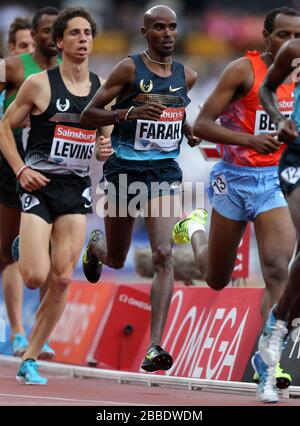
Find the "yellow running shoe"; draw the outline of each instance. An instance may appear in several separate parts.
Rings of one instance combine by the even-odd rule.
[[[276,387],[279,389],[285,389],[289,387],[291,383],[292,380],[291,375],[283,371],[283,369],[281,368],[279,363],[278,363],[275,368],[276,368],[276,374],[275,372],[276,382]],[[256,371],[253,377],[253,381],[258,384],[259,382],[259,376],[257,372]]]
[[[175,224],[173,228],[172,235],[173,241],[177,244],[185,244],[190,242],[190,240],[188,232],[188,227],[190,222],[194,222],[198,223],[204,226],[207,220],[208,214],[206,210],[201,208],[198,208],[185,218]]]

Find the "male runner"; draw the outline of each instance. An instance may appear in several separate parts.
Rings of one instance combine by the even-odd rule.
[[[156,6],[145,12],[142,33],[147,42],[147,49],[142,53],[131,56],[118,63],[104,85],[83,113],[81,122],[86,125],[102,126],[113,123],[112,143],[115,153],[104,163],[104,174],[108,182],[108,213],[105,217],[106,241],[100,230],[93,231],[83,259],[83,269],[88,280],[95,283],[99,280],[103,263],[113,268],[122,268],[129,250],[136,211],[140,207],[144,209],[145,222],[151,246],[155,273],[151,289],[151,338],[142,367],[145,371],[168,370],[172,365],[172,356],[161,347],[162,338],[173,290],[173,262],[171,246],[171,231],[178,217],[176,206],[178,199],[182,173],[175,159],[178,155],[183,133],[187,136],[191,144],[197,143],[197,139],[192,136],[190,127],[185,122],[185,108],[190,101],[187,94],[196,81],[196,73],[172,59],[177,31],[177,20],[175,12],[167,6]],[[145,188],[139,200],[141,205],[130,208],[136,193],[135,185]],[[116,105],[113,111],[105,110],[105,106],[117,97]],[[163,215],[163,206],[171,206],[169,214]]]
[[[23,360],[16,378],[24,380],[26,384],[47,384],[47,379],[39,375],[36,360],[44,344],[63,313],[74,268],[83,246],[86,226],[86,214],[92,211],[90,171],[90,163],[96,139],[96,129],[80,125],[79,121],[80,113],[93,97],[100,85],[99,77],[88,71],[88,58],[92,49],[96,26],[90,14],[84,8],[67,8],[59,14],[52,27],[53,40],[62,54],[62,64],[58,67],[33,75],[25,81],[18,93],[15,101],[8,109],[3,119],[2,128],[1,150],[12,168],[20,185],[20,196],[22,207],[20,234],[20,254],[19,265],[21,273],[27,286],[32,289],[39,288],[47,282],[48,290],[41,303],[37,315],[29,346],[23,356]],[[15,146],[10,129],[19,126],[28,115],[30,115],[30,130],[24,163]],[[51,254],[48,253],[51,240]]]

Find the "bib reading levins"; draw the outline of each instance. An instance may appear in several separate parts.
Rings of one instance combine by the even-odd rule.
[[[186,84],[184,67],[180,62],[173,61],[170,75],[166,77],[162,77],[152,72],[145,64],[142,55],[138,54],[131,57],[135,65],[135,78],[127,95],[119,97],[116,102],[115,109],[128,109],[132,106],[137,107],[153,102],[158,103],[166,107],[159,120],[155,121],[146,119],[130,120],[115,124],[111,139],[115,154],[118,158],[135,161],[152,160],[159,160],[171,158],[176,158],[179,154],[180,146],[183,136],[183,128],[185,117],[185,107],[189,104],[190,100],[186,93],[188,89]]]
[[[136,129],[134,149],[143,151],[152,150],[156,150],[169,152],[178,149],[182,136],[182,124],[184,117],[184,108],[166,108],[163,113],[159,121],[143,120],[137,120]]]
[[[69,168],[74,168],[78,170],[84,170],[88,167],[93,154],[96,138],[96,131],[60,125],[56,125],[50,153],[49,160]]]
[[[49,173],[58,174],[75,174],[83,177],[90,174],[90,164],[95,144],[96,136],[96,129],[91,129],[80,124],[80,114],[93,97],[100,86],[99,76],[90,73],[91,90],[87,96],[76,96],[69,92],[62,79],[59,67],[47,71],[51,90],[51,97],[49,105],[45,112],[39,115],[30,115],[31,126],[25,158],[26,164],[36,170]]]

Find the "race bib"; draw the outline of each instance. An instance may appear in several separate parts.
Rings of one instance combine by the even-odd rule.
[[[299,180],[300,176],[300,168],[298,167],[288,167],[281,172],[281,177],[286,181],[289,183],[294,184]]]
[[[20,198],[22,206],[22,210],[25,211],[29,210],[34,207],[40,204],[40,202],[38,198],[30,194],[26,193],[24,193]]]
[[[182,137],[182,124],[185,112],[184,108],[166,108],[159,121],[145,120],[141,119],[137,120],[134,148],[136,150],[148,151],[149,150],[170,151],[177,150]]]
[[[219,175],[213,180],[211,185],[215,194],[222,195],[227,195],[228,193],[227,183],[224,175]]]
[[[271,119],[264,109],[260,106],[261,109],[256,110],[254,135],[257,135],[275,132],[277,131],[277,126]],[[289,100],[281,99],[278,103],[279,108],[280,112],[288,118],[291,116],[293,108],[293,100]]]
[[[49,160],[67,168],[79,170],[80,169],[84,170],[88,168],[93,154],[96,138],[96,130],[89,130],[61,125],[56,125],[53,139],[51,149]]]

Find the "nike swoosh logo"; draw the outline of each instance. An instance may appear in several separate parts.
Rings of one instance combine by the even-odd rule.
[[[92,203],[85,203],[84,206],[86,208],[88,208],[92,207]]]
[[[175,92],[181,89],[182,87],[183,89],[183,86],[174,88],[173,89],[170,85],[169,87],[169,91],[171,92]]]

